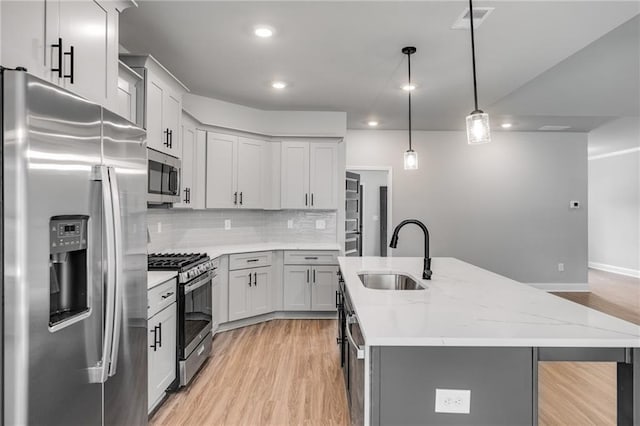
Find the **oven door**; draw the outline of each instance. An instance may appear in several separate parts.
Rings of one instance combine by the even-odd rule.
[[[179,159],[152,149],[148,149],[148,203],[175,203],[180,202],[180,190],[179,179],[181,163]]]
[[[208,272],[181,286],[181,314],[180,359],[186,359],[194,351],[205,337],[212,332],[212,274]]]

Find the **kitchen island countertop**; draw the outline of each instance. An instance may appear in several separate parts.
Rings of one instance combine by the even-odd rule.
[[[431,281],[421,280],[423,258],[338,257],[340,268],[367,346],[414,346],[585,347],[640,347],[640,326],[633,324],[518,282],[454,258],[432,258],[433,277]],[[363,286],[357,274],[364,273],[402,273],[427,286],[427,290],[396,291],[368,289]]]

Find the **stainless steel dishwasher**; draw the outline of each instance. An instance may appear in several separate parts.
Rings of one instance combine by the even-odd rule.
[[[347,397],[349,402],[351,423],[353,425],[364,425],[364,339],[355,313],[352,307],[347,290],[344,295],[346,322],[345,332],[348,343],[348,350],[346,351],[345,374],[345,384],[347,388]]]

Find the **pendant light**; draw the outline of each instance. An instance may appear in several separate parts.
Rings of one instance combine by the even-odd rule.
[[[409,149],[404,154],[404,170],[413,170],[418,169],[418,155],[412,148],[412,123],[411,94],[412,90],[408,90],[408,117],[409,139]],[[412,46],[402,48],[402,53],[407,55],[408,65],[408,78],[407,87],[411,87],[411,71],[410,56],[416,52],[416,48]]]
[[[466,119],[467,138],[469,144],[478,144],[487,143],[491,141],[490,130],[489,115],[478,108],[477,82],[476,75],[475,45],[474,34],[473,9],[472,0],[469,0],[469,12],[470,26],[471,42],[472,58],[473,76],[474,98],[474,104],[475,108]]]

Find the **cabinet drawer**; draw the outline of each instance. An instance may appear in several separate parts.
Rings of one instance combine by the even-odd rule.
[[[294,265],[298,264],[311,265],[337,265],[337,251],[284,251],[284,264]]]
[[[272,262],[272,252],[256,252],[239,254],[229,255],[229,270],[234,270],[257,267],[270,266]]]
[[[174,278],[166,282],[155,287],[148,291],[148,309],[147,318],[151,318],[151,317],[176,301],[176,279]]]

